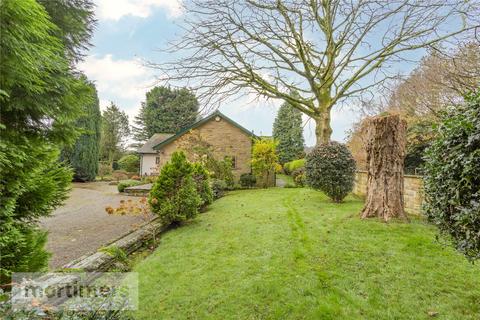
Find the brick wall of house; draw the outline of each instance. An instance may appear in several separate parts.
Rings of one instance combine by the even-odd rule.
[[[405,210],[409,213],[419,215],[421,214],[421,208],[423,200],[423,182],[421,176],[409,175],[404,175],[404,198]],[[357,195],[362,196],[366,196],[367,178],[367,171],[357,171],[355,180],[355,184],[353,192]]]
[[[242,173],[251,173],[251,165],[252,137],[242,130],[220,117],[214,117],[209,121],[185,134],[176,140],[159,150],[160,162],[160,167],[170,160],[171,154],[180,148],[185,148],[186,143],[192,134],[196,138],[200,137],[202,141],[206,142],[212,146],[214,157],[222,161],[225,156],[236,157],[236,167],[232,170],[237,180]],[[184,150],[191,161],[191,155],[188,150]]]

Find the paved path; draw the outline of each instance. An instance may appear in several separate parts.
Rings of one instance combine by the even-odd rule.
[[[51,217],[42,219],[41,226],[49,231],[47,248],[52,254],[50,262],[50,268],[58,268],[70,261],[90,252],[94,252],[107,243],[127,233],[143,222],[140,217],[107,215],[105,208],[109,206],[118,207],[121,199],[139,200],[135,197],[119,195],[115,186],[111,186],[104,182],[95,182],[93,183],[74,183],[70,196],[63,207],[57,209]]]

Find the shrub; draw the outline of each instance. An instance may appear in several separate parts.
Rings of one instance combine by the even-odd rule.
[[[354,159],[348,148],[343,144],[336,142],[332,142],[316,146],[307,156],[305,164],[306,176],[306,181],[308,185],[315,189],[321,190],[335,202],[341,202],[349,192],[353,189],[356,165]]]
[[[425,173],[424,180],[425,202],[424,208],[427,218],[440,229],[441,233],[450,237],[457,250],[466,255],[470,260],[480,259],[480,94],[466,96],[467,105],[448,110],[442,115],[442,119],[437,129],[438,133],[437,137],[425,153]]]
[[[182,152],[174,152],[170,161],[163,166],[159,176],[153,186],[149,198],[149,203],[153,212],[158,215],[163,224],[179,223],[195,217],[198,213],[198,209],[201,203],[201,199],[198,194],[196,186],[192,176],[193,167],[191,163],[187,161],[185,154]]]
[[[124,189],[128,187],[140,185],[144,184],[143,183],[143,182],[136,180],[123,180],[118,182],[117,188],[119,192],[124,192]]]
[[[292,174],[294,170],[305,167],[305,159],[297,159],[299,160],[294,160],[290,162],[285,163],[284,166],[284,170],[287,175],[291,175]]]
[[[239,190],[244,189],[241,185],[240,183],[235,183],[233,187],[234,188],[228,189],[231,190]]]
[[[298,186],[294,184],[288,183],[287,182],[284,186],[284,188],[298,188]]]
[[[274,176],[275,169],[278,159],[276,152],[276,148],[277,144],[274,140],[268,139],[262,139],[255,141],[252,153],[252,169],[257,181],[258,181],[260,186],[264,188],[268,187],[270,185],[272,176]]]
[[[292,172],[292,176],[296,186],[303,187],[305,184],[305,168],[303,167],[296,169]]]
[[[213,202],[213,194],[211,186],[210,188],[210,183],[208,173],[204,166],[199,163],[193,163],[193,169],[192,173],[193,175],[193,179],[197,187],[197,191],[201,199],[200,207],[204,208],[206,206]]]
[[[98,175],[101,179],[103,181],[105,177],[106,176],[110,175],[112,172],[113,171],[111,166],[107,163],[100,162],[99,164]]]
[[[211,188],[213,193],[214,199],[216,199],[221,198],[225,193],[225,189],[226,191],[228,187],[225,181],[224,180],[216,179],[212,179],[211,182]]]
[[[245,173],[240,176],[240,183],[241,187],[248,188],[254,187],[256,183],[256,177],[251,173]]]
[[[142,181],[145,183],[153,183],[157,180],[158,176],[156,175],[148,175],[150,176],[145,175],[142,177]]]
[[[114,171],[119,170],[120,170],[120,167],[117,161],[113,161],[112,164],[112,168]]]
[[[138,155],[134,154],[130,154],[122,157],[118,162],[119,168],[124,171],[128,172],[137,173],[139,172],[140,164],[140,159]]]
[[[233,189],[235,181],[234,180],[234,176],[232,170],[232,164],[231,159],[227,158],[223,160],[218,160],[209,154],[204,161],[204,165],[212,178],[224,181],[229,189]]]
[[[112,175],[113,179],[117,181],[118,183],[120,180],[124,180],[128,179],[128,173],[122,170],[115,170],[117,171],[113,171]]]

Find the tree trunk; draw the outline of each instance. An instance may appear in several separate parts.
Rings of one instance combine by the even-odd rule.
[[[397,115],[388,115],[386,116],[379,116],[371,119],[368,124],[366,149],[367,155],[367,168],[368,172],[367,181],[367,198],[361,214],[361,218],[377,217],[387,221],[392,218],[396,218],[407,219],[404,209],[403,188],[405,147],[406,143],[406,122]]]
[[[316,126],[315,130],[316,138],[316,145],[324,144],[330,142],[331,135],[332,133],[332,129],[330,123],[330,111],[328,110],[328,111],[324,112],[313,118],[315,120]]]

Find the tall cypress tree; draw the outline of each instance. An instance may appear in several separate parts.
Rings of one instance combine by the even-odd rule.
[[[146,101],[142,103],[141,110],[134,120],[135,126],[133,127],[134,139],[140,142],[147,141],[154,133],[175,133],[184,128],[192,124],[196,121],[198,113],[198,108],[199,104],[194,94],[185,88],[177,89],[172,89],[169,87],[156,87],[146,93]]]
[[[273,127],[273,138],[278,141],[277,151],[279,158],[279,162],[282,164],[302,157],[304,150],[304,143],[302,123],[302,113],[285,102],[279,109]]]
[[[2,32],[0,39],[0,100],[1,106],[0,133],[0,284],[8,282],[12,272],[31,272],[40,270],[48,265],[48,253],[43,249],[46,239],[46,232],[37,228],[36,223],[41,217],[47,216],[67,198],[69,184],[72,178],[71,171],[58,161],[60,148],[75,141],[78,136],[78,131],[75,123],[85,103],[84,83],[73,69],[75,58],[67,51],[62,38],[58,36],[59,27],[53,23],[47,11],[36,0],[1,0],[0,5],[0,28]]]
[[[86,94],[90,98],[85,104],[83,114],[76,122],[77,128],[81,129],[82,133],[75,143],[73,147],[64,149],[62,153],[63,158],[70,164],[74,171],[74,180],[79,181],[93,181],[98,173],[98,168],[101,128],[101,114],[99,106],[99,101],[95,85],[83,77]]]

